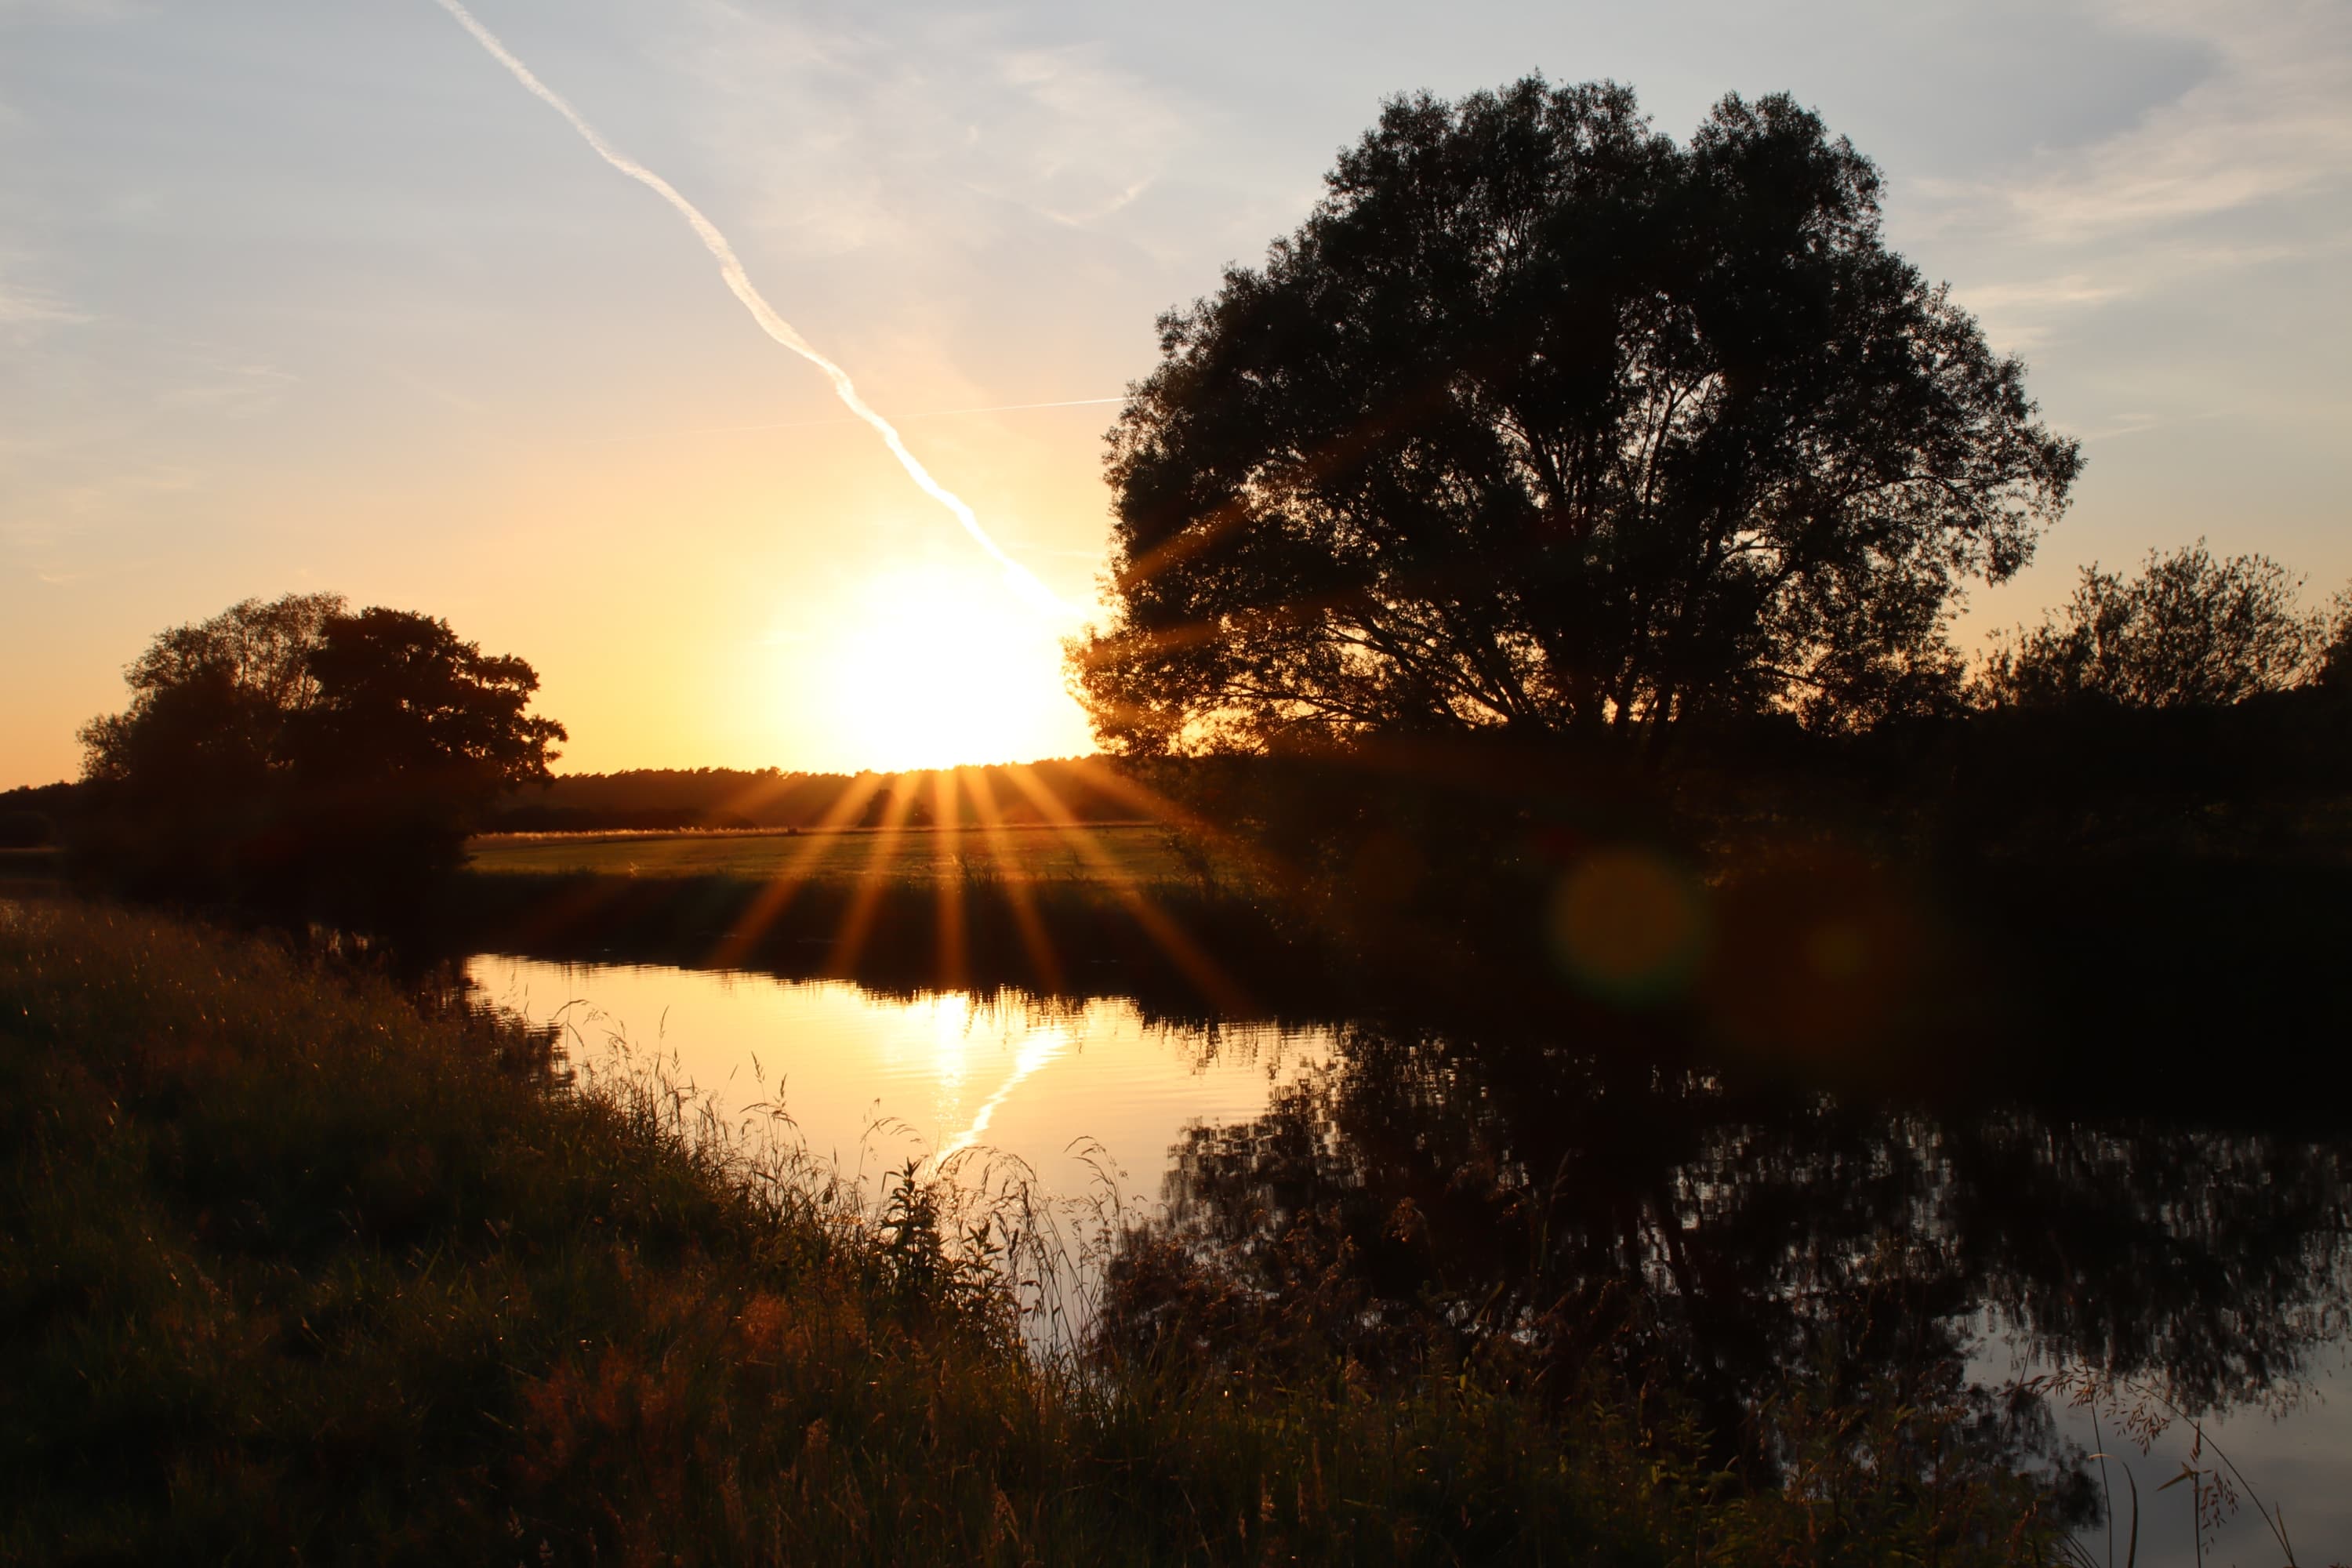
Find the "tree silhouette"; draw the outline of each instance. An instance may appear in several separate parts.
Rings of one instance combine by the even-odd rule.
[[[1959,679],[1944,625],[1959,581],[2013,574],[2063,504],[2081,463],[2077,447],[2037,424],[2017,359],[1994,356],[1970,317],[1881,242],[1876,168],[1787,97],[1722,100],[1686,148],[1652,132],[1629,89],[1605,83],[1556,89],[1535,78],[1455,102],[1401,99],[1328,177],[1328,196],[1259,270],[1231,269],[1218,296],[1161,319],[1163,357],[1112,433],[1107,470],[1117,495],[1112,624],[1072,647],[1076,679],[1104,742],[1129,751],[1260,748],[1278,737],[1501,728],[1540,733],[1653,731],[1701,712],[1789,710],[1830,729],[1949,699]]]
[[[2151,551],[2141,572],[2130,580],[2095,565],[2084,568],[2073,599],[2059,615],[1995,647],[1974,687],[1979,700],[1993,706],[2053,707],[2087,701],[2148,709],[2221,707],[2289,689],[2324,671],[2332,658],[2327,617],[2298,606],[2299,581],[2282,564],[2258,553],[2217,559],[2202,541],[2165,556]]]
[[[340,595],[309,595],[243,602],[212,619],[163,632],[127,671],[132,703],[84,727],[85,778],[95,795],[81,848],[105,868],[135,886],[241,897],[349,903],[351,894],[411,893],[455,862],[464,837],[502,792],[546,777],[562,725],[525,711],[538,679],[529,664],[512,656],[486,656],[437,618],[375,607],[349,615]]]
[[[375,881],[444,869],[457,861],[463,839],[502,794],[526,784],[548,782],[551,746],[566,736],[561,723],[524,712],[539,681],[530,665],[514,656],[486,656],[441,620],[406,612],[373,608],[327,621],[308,664],[318,695],[291,728],[291,760],[310,847],[372,868]]]

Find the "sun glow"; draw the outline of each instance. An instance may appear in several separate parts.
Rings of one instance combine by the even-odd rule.
[[[865,767],[885,771],[1033,759],[1091,749],[1083,718],[1065,687],[1059,640],[1066,629],[1009,595],[987,574],[933,565],[901,568],[877,576],[845,607],[824,672],[832,727]]]

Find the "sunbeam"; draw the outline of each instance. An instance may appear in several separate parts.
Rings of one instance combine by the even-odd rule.
[[[884,780],[880,774],[857,777],[805,836],[791,863],[766,881],[713,952],[711,962],[714,967],[735,968],[754,951],[761,937],[786,908],[805,881],[808,868],[827,850],[826,839],[861,814]]]
[[[1136,885],[1121,877],[1118,868],[1071,812],[1027,765],[1013,765],[1005,770],[1007,777],[1023,792],[1129,910],[1146,934],[1161,950],[1205,999],[1227,1012],[1248,1012],[1248,999],[1228,974]]]
[[[881,820],[871,835],[866,864],[856,881],[853,900],[844,917],[826,966],[830,973],[849,979],[873,926],[888,878],[886,867],[897,851],[917,794],[912,779],[902,774],[886,798]]]
[[[961,989],[968,982],[969,960],[964,879],[941,876],[938,885],[938,921],[935,966],[939,984],[945,989]],[[935,832],[961,835],[961,810],[956,769],[942,769],[932,774]]]
[[[1008,869],[1001,873],[1000,884],[1039,987],[1047,992],[1060,991],[1065,983],[1063,968],[1032,899],[1027,882]],[[993,862],[1001,868],[1015,865],[1013,847],[985,769],[973,769],[969,781],[975,813]]]

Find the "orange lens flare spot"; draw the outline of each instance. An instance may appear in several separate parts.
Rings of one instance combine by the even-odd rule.
[[[1686,873],[1656,855],[1636,848],[1612,848],[1589,857],[1570,870],[1555,893],[1549,914],[1551,947],[1564,968],[1583,988],[1624,1004],[1654,1001],[1683,990],[1705,949],[1707,929],[1702,889]]]

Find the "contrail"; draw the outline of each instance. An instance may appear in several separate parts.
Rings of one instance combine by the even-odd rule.
[[[1046,613],[1067,616],[1074,612],[1024,567],[1007,554],[982,527],[971,506],[938,480],[908,447],[897,429],[860,396],[846,371],[804,339],[758,291],[724,234],[667,180],[609,144],[585,119],[517,58],[458,0],[438,0],[438,4],[526,89],[553,110],[613,168],[651,189],[686,219],[718,264],[728,287],[771,338],[821,369],[850,412],[875,430],[916,485],[948,510],[1004,573],[1014,591]]]

